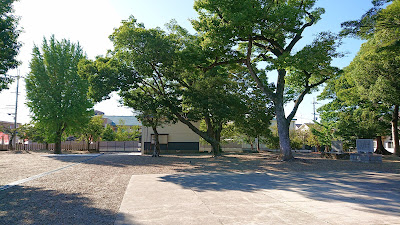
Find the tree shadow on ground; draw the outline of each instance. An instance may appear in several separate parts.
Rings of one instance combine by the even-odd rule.
[[[357,172],[272,172],[270,173],[246,173],[242,174],[232,173],[187,174],[174,174],[161,177],[161,182],[170,182],[198,192],[213,191],[222,191],[260,192],[271,190],[276,191],[280,191],[278,195],[273,197],[285,199],[285,195],[289,192],[298,194],[306,198],[327,202],[334,202],[338,201],[343,202],[359,204],[365,209],[384,215],[389,215],[400,216],[400,175],[388,173]]]
[[[31,187],[15,186],[6,190],[0,191],[0,224],[113,224],[115,219],[115,212],[91,207],[91,201],[87,198],[80,196],[77,194],[67,194],[54,191]]]
[[[166,169],[172,173],[197,173],[220,172],[248,172],[285,171],[368,171],[385,172],[400,173],[400,160],[389,160],[379,164],[351,162],[348,160],[340,160],[324,159],[311,153],[303,154],[294,154],[298,158],[292,162],[283,162],[279,160],[279,154],[275,153],[257,153],[255,154],[227,154],[221,157],[212,158],[210,155],[201,154],[191,155],[166,155],[159,157],[127,155],[105,154],[98,157],[92,158],[81,163],[92,165],[106,166],[124,168],[130,168],[141,173],[157,173],[158,169],[162,174]],[[72,160],[68,157],[55,157],[55,159],[63,161]]]

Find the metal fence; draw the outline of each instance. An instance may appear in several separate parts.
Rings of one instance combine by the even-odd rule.
[[[139,152],[141,143],[138,141],[101,141],[100,143],[99,141],[98,147],[100,152]]]
[[[99,142],[94,142],[89,144],[89,150],[92,150],[104,152],[140,152],[140,145],[141,145],[139,141],[103,141]],[[88,150],[88,146],[87,142],[67,141],[61,143],[61,150],[70,150],[83,151]],[[46,143],[37,143],[21,144],[19,143],[14,146],[14,150],[23,150],[30,151],[41,150],[46,149]],[[51,143],[47,145],[48,150],[55,150],[55,143]],[[9,146],[7,145],[0,145],[0,150],[8,150]]]
[[[97,144],[97,142],[89,144],[89,147],[87,143],[88,142],[81,141],[83,142],[69,141],[64,141],[66,142],[61,142],[61,149],[64,150],[74,150],[81,151],[88,150],[88,146],[90,151],[91,150],[96,150],[98,149]],[[41,150],[46,149],[46,144],[44,143],[33,143],[23,144],[19,143],[14,146],[15,151],[16,150],[25,150],[30,151]],[[49,143],[47,147],[49,151],[50,150],[54,150],[55,148],[55,144],[53,143]],[[5,145],[6,149],[8,149],[8,145]]]

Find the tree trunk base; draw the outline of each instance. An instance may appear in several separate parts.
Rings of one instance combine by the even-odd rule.
[[[160,157],[159,153],[154,152],[152,155],[152,157]]]
[[[295,157],[291,154],[289,155],[281,155],[281,161],[290,162],[294,161],[295,159]]]
[[[384,148],[382,149],[376,149],[375,152],[377,154],[387,155],[391,155],[394,154],[388,151]]]

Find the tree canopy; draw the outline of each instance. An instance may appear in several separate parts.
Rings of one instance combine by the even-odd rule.
[[[323,119],[334,122],[336,127],[336,133],[349,140],[353,141],[357,138],[378,138],[388,134],[390,120],[392,124],[392,134],[396,153],[400,154],[398,148],[398,130],[397,126],[398,116],[400,85],[398,77],[400,73],[399,67],[400,63],[399,53],[400,47],[400,15],[400,1],[395,0],[384,9],[380,8],[383,4],[390,1],[374,1],[375,7],[366,14],[358,21],[350,21],[344,24],[345,27],[342,33],[347,34],[356,35],[367,40],[361,47],[359,52],[348,67],[344,69],[345,73],[341,78],[332,81],[326,88],[322,96],[324,98],[334,99],[332,102],[322,107],[323,115]]]
[[[33,49],[32,59],[30,65],[30,72],[26,78],[27,100],[27,105],[31,111],[33,120],[45,128],[45,132],[48,140],[56,143],[56,149],[55,153],[61,153],[61,138],[64,133],[71,133],[81,126],[87,123],[93,113],[90,109],[94,106],[87,96],[88,88],[88,82],[80,77],[77,72],[78,68],[78,62],[85,57],[85,56],[79,44],[74,44],[67,40],[57,41],[53,35],[49,40],[44,38],[41,48],[35,46]]]
[[[131,17],[118,27],[110,37],[114,44],[111,58],[122,65],[120,72],[124,74],[123,79],[106,73],[102,74],[105,78],[93,78],[100,73],[91,72],[92,65],[103,59],[98,59],[94,62],[82,63],[81,75],[89,79],[98,80],[114,79],[116,84],[109,88],[107,94],[112,90],[119,90],[125,104],[138,110],[146,117],[152,117],[156,115],[162,120],[179,120],[212,145],[216,155],[220,154],[220,134],[223,124],[242,114],[243,102],[238,93],[239,88],[237,84],[229,79],[232,74],[229,69],[222,66],[216,67],[210,70],[206,70],[200,66],[205,65],[209,54],[200,47],[200,37],[190,34],[174,22],[168,24],[169,33],[158,28],[152,29],[146,29],[143,24],[137,23],[135,18]],[[192,123],[204,119],[207,125],[207,131],[201,131]]]
[[[18,17],[12,14],[13,13],[13,9],[12,5],[15,0],[2,0],[0,3],[0,66],[0,90],[5,89],[12,80],[10,76],[6,76],[8,71],[17,67],[19,63],[16,59],[16,57],[22,44],[17,40],[21,31],[17,29],[18,22]]]
[[[337,36],[328,32],[321,32],[314,41],[296,52],[294,48],[302,37],[304,30],[313,25],[320,19],[324,9],[315,7],[315,0],[305,1],[299,1],[285,0],[281,1],[269,0],[196,0],[195,8],[199,14],[199,19],[192,21],[194,27],[202,36],[201,47],[211,50],[208,65],[204,68],[212,68],[219,65],[234,63],[246,66],[249,73],[259,89],[273,102],[278,126],[278,131],[281,151],[284,160],[291,160],[292,158],[289,135],[289,125],[305,95],[313,91],[326,81],[337,76],[341,72],[338,68],[331,66],[332,59],[343,55],[336,51],[340,43]],[[294,101],[294,107],[286,117],[283,105],[289,101]],[[271,71],[276,71],[278,75],[276,81],[272,83],[267,79]],[[262,65],[264,66],[264,70],[257,69]]]

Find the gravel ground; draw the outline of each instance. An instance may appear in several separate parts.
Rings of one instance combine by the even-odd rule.
[[[229,154],[216,158],[211,158],[208,154],[188,155],[168,155],[158,158],[144,156],[105,154],[34,180],[0,191],[0,224],[113,224],[127,186],[132,175],[137,174],[164,174],[187,173],[234,172],[259,172],[278,171],[282,172],[301,171],[316,172],[335,171],[363,171],[384,172],[400,174],[400,158],[393,156],[384,156],[383,163],[379,164],[353,163],[346,160],[321,159],[318,154],[310,153],[296,154],[296,160],[292,162],[280,162],[276,153],[263,152],[252,154]],[[79,162],[90,158],[86,156],[73,156],[53,157],[43,156],[44,152],[17,153],[11,152],[0,152],[0,184],[2,185]]]

